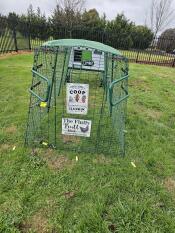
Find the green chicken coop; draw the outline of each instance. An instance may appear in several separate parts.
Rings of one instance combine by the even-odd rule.
[[[128,60],[117,50],[111,47],[98,42],[79,39],[60,39],[46,42],[34,51],[34,61],[32,71],[32,83],[29,90],[30,94],[30,99],[27,126],[25,140],[25,144],[32,147],[45,146],[67,150],[75,151],[79,153],[84,152],[96,153],[125,154],[125,128],[128,92]]]

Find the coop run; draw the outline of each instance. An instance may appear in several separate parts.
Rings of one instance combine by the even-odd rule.
[[[30,94],[30,99],[25,144],[32,147],[39,146],[46,146],[60,149],[75,151],[79,153],[81,152],[117,154],[125,155],[125,128],[126,112],[128,93],[128,61],[120,52],[113,48],[98,42],[78,39],[62,39],[47,42],[35,50],[34,55],[34,62],[32,72],[32,84],[29,90]]]

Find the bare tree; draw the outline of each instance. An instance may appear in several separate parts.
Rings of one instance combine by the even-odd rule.
[[[158,36],[156,35],[163,30],[169,25],[172,20],[174,20],[174,10],[172,6],[173,0],[152,0],[151,5],[149,12],[148,19],[149,22],[147,23],[150,25],[148,25],[154,33],[154,36]]]
[[[57,0],[57,5],[59,5],[61,9],[65,11],[66,10],[68,9],[71,10],[76,13],[81,13],[81,12],[83,9],[85,2],[85,0]]]
[[[85,3],[85,0],[58,0],[57,3],[57,10],[58,8],[61,13],[62,11],[62,19],[64,23],[67,27],[71,29],[73,26],[78,24],[80,17],[82,11]]]

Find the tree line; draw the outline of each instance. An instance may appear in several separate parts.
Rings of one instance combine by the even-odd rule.
[[[123,14],[117,14],[113,20],[107,20],[104,13],[101,17],[96,9],[87,10],[83,8],[83,0],[62,0],[56,6],[51,16],[47,18],[44,13],[42,13],[39,7],[35,10],[34,10],[32,5],[29,6],[26,14],[22,14],[20,15],[14,12],[10,12],[7,16],[0,15],[0,28],[7,27],[12,30],[16,30],[20,32],[23,36],[29,36],[33,39],[47,40],[51,37],[55,39],[67,37],[68,38],[84,38],[94,40],[99,40],[115,47],[115,45],[119,48],[127,49],[130,48],[141,49],[145,49],[151,46],[154,36],[154,32],[146,26],[140,25],[135,25],[135,23],[131,21]],[[163,43],[161,43],[161,49],[164,49]]]

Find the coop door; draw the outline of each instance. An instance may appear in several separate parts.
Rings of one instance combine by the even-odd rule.
[[[106,98],[106,93],[105,88],[101,86],[102,72],[97,71],[93,70],[75,69],[74,67],[70,67],[70,61],[69,63],[68,70],[69,80],[68,82],[65,76],[65,82],[62,82],[60,94],[57,101],[57,110],[58,114],[57,117],[58,121],[57,132],[57,147],[61,149],[67,149],[79,151],[79,150],[86,151],[95,151],[99,140],[102,135],[98,133],[102,126],[104,131],[107,124],[108,123],[103,120],[107,119],[105,115],[109,116],[109,109],[107,105]],[[84,55],[81,54],[83,61],[91,59],[91,53],[87,53]],[[79,58],[75,58],[77,62]],[[103,131],[103,136],[106,134]]]
[[[41,48],[36,50],[34,56],[34,62],[32,72],[32,83],[29,89],[30,95],[29,112],[28,119],[26,137],[26,144],[31,145],[37,144],[43,141],[49,143],[54,141],[51,139],[49,128],[50,130],[49,113],[49,106],[51,101],[53,85],[52,79],[54,72],[53,68],[56,60],[55,52],[52,50],[45,50],[45,48]],[[52,108],[50,112],[53,112]]]

